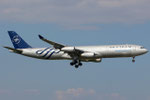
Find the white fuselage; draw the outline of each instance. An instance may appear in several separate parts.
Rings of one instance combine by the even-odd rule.
[[[40,39],[45,42],[53,46],[53,48],[48,47],[46,48],[33,48],[26,42],[14,31],[8,31],[8,33],[13,44],[14,48],[6,46],[3,47],[15,53],[30,57],[41,59],[50,60],[72,60],[70,63],[71,66],[75,66],[75,68],[79,68],[77,67],[82,66],[82,62],[101,62],[102,60],[102,58],[106,58],[125,57],[133,57],[132,62],[135,62],[135,57],[146,53],[149,51],[142,46],[136,45],[127,45],[129,44],[123,45],[110,45],[92,46],[67,46],[47,39],[40,35],[39,36]]]
[[[138,56],[144,54],[148,52],[148,50],[141,46],[135,45],[105,45],[103,46],[75,46],[76,49],[82,50],[86,53],[83,53],[79,58],[80,60],[85,61],[92,61],[97,62],[100,61],[95,59],[99,59],[106,58],[125,57],[133,57]],[[58,49],[51,48],[47,47],[49,48],[37,48],[21,49],[22,51],[23,49],[22,55],[23,55],[40,59],[52,60],[67,59],[72,59],[72,58],[69,54],[62,50]],[[66,47],[66,51],[69,48],[75,48],[73,47]]]

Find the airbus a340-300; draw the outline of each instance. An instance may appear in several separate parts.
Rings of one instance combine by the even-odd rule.
[[[6,48],[12,52],[26,56],[40,59],[51,60],[72,60],[70,64],[71,66],[75,66],[75,68],[79,68],[77,67],[82,66],[82,62],[101,62],[102,60],[102,58],[107,58],[126,57],[133,57],[132,62],[135,62],[135,57],[146,53],[148,52],[148,50],[142,46],[136,45],[131,45],[127,44],[123,45],[108,45],[90,46],[68,46],[51,41],[44,38],[43,36],[39,35],[39,38],[44,41],[48,43],[53,46],[52,48],[48,47],[44,48],[33,48],[20,37],[16,32],[12,31],[8,31],[8,33],[12,42],[14,46],[14,48],[6,46],[3,47]]]

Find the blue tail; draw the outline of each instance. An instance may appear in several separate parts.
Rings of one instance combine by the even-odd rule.
[[[12,31],[8,31],[8,33],[13,44],[15,49],[19,49],[28,48],[33,48],[25,42],[16,32]]]

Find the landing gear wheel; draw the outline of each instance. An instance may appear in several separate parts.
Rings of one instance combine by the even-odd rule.
[[[133,58],[132,62],[134,63],[135,61]]]
[[[75,64],[72,62],[69,64],[72,66]]]
[[[77,60],[72,60],[74,61],[70,62],[71,67],[72,66],[76,64],[77,62]]]
[[[134,56],[132,62],[134,63],[135,62],[135,58]]]
[[[82,66],[82,63],[79,63],[79,66]]]
[[[70,65],[73,66],[74,64],[75,68],[80,68],[78,67],[83,65],[82,64],[80,60],[78,59],[74,59],[71,63],[70,61]]]
[[[76,65],[75,64],[75,68],[78,68],[80,66]]]

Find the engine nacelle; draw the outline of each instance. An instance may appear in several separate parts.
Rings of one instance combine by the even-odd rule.
[[[93,62],[101,62],[103,60],[100,58],[93,60]]]
[[[101,62],[102,60],[102,58],[98,58],[96,59],[87,59],[84,61],[89,62]]]
[[[68,52],[73,52],[74,51],[74,47],[65,47],[60,50]]]
[[[96,55],[93,53],[83,53],[82,52],[81,57],[89,58],[90,57],[94,57]]]

